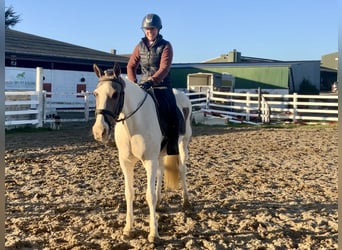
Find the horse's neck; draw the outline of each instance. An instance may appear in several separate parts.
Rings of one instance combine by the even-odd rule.
[[[125,95],[123,110],[124,115],[127,116],[131,113],[134,112],[139,105],[143,100],[145,95],[145,92],[134,83],[128,80],[126,80]]]
[[[157,116],[156,115],[155,104],[152,99],[152,97],[140,88],[137,84],[130,82],[126,81],[125,94],[123,109],[120,115],[119,119],[129,118],[122,123],[117,123],[117,128],[119,132],[127,135],[131,138],[133,134],[138,134],[144,136],[149,133],[153,133],[157,141],[158,139],[158,132],[160,129]],[[161,137],[161,131],[160,134]]]

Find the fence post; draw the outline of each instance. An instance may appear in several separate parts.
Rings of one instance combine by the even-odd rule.
[[[211,95],[209,87],[207,90],[206,101],[206,109],[209,109],[210,97],[210,93]]]
[[[250,92],[247,92],[246,95],[246,121],[250,121]]]
[[[265,123],[265,108],[264,110],[265,102],[263,95],[260,101],[260,108],[261,122],[264,123]]]
[[[259,86],[257,92],[258,90],[258,121],[262,120],[261,119],[261,89]]]
[[[83,92],[84,96],[85,108],[84,110],[85,114],[85,121],[88,121],[89,119],[89,99],[88,97],[89,93],[87,92]]]
[[[44,125],[45,123],[47,115],[46,106],[47,106],[46,103],[47,102],[46,97],[46,91],[43,90],[42,93],[42,106],[43,104],[42,111],[43,116],[42,119]]]
[[[41,67],[37,67],[36,70],[36,89],[38,100],[38,104],[37,108],[38,112],[37,116],[38,122],[37,127],[43,127],[43,119],[44,121],[43,112],[43,104],[44,106],[43,97],[43,92],[42,94],[43,88],[43,68]]]
[[[297,102],[298,100],[297,93],[293,93],[293,122],[296,122],[297,110]]]
[[[264,96],[262,96],[262,123],[265,123],[270,124],[271,120],[271,109]]]

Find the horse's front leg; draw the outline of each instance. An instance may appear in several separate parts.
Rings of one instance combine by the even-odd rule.
[[[154,160],[147,160],[143,161],[143,164],[145,168],[147,176],[147,182],[146,199],[149,207],[150,217],[150,223],[149,221],[150,229],[148,239],[150,242],[154,242],[155,240],[159,239],[158,226],[157,218],[156,213],[156,204],[157,200],[156,191],[156,178],[158,166],[158,160],[156,159]]]
[[[122,169],[124,175],[125,187],[126,210],[126,223],[123,232],[123,239],[126,240],[130,238],[131,238],[131,233],[133,230],[134,217],[133,212],[134,190],[134,163],[130,162],[126,160],[121,160],[120,158],[120,165]]]

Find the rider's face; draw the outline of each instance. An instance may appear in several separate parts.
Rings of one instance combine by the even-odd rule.
[[[158,34],[158,29],[156,28],[144,28],[144,32],[146,37],[149,41],[154,41],[156,38]]]

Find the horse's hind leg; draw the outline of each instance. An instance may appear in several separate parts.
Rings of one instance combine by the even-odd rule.
[[[184,138],[181,139],[179,146],[179,165],[180,177],[182,185],[183,193],[183,207],[185,208],[189,207],[190,203],[189,202],[189,197],[187,185],[186,178],[187,169],[186,162],[188,159],[188,149],[187,144],[188,146],[187,140]]]
[[[134,179],[134,172],[133,174],[134,167],[134,163],[123,160],[120,160],[120,165],[122,169],[124,176],[125,184],[125,188],[126,210],[126,223],[123,232],[123,239],[125,240],[130,238],[131,237],[131,233],[133,229],[134,218],[133,215],[133,211],[134,189],[134,185],[133,187]]]
[[[163,178],[164,172],[164,168],[162,158],[160,158],[159,161],[159,166],[157,170],[157,175],[156,192],[156,208],[159,208],[161,201],[161,193]]]

